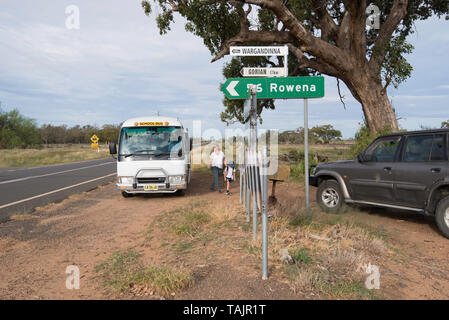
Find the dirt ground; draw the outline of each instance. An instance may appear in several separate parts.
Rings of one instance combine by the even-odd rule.
[[[233,186],[233,196],[228,196],[209,190],[210,176],[204,172],[197,172],[193,176],[190,188],[184,197],[170,195],[140,196],[126,199],[121,196],[112,183],[89,192],[73,196],[60,203],[48,205],[20,218],[0,224],[0,299],[108,299],[113,298],[154,299],[308,299],[324,298],[293,292],[285,277],[270,261],[280,258],[270,256],[269,280],[261,281],[261,262],[243,248],[245,244],[251,243],[251,229],[240,223],[208,233],[203,245],[199,250],[172,251],[176,247],[187,243],[169,242],[162,231],[157,229],[157,222],[173,209],[186,206],[199,199],[208,201],[219,208],[237,210],[244,220],[245,213],[239,204],[238,183]],[[422,216],[378,209],[363,209],[354,214],[354,219],[378,229],[387,237],[392,249],[379,265],[381,277],[380,297],[388,299],[449,299],[449,241],[440,234],[432,220]],[[109,258],[114,251],[130,249],[140,253],[145,263],[179,266],[191,270],[195,281],[191,287],[166,296],[133,294],[129,293],[120,295],[104,288],[94,270],[97,265]],[[294,183],[278,184],[277,196],[281,203],[304,198],[303,186]],[[66,289],[66,268],[69,264],[80,267],[80,290],[70,290]],[[312,187],[311,193],[313,201],[315,191]]]

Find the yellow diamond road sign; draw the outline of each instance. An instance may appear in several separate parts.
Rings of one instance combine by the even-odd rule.
[[[95,143],[97,143],[99,139],[95,134],[91,137],[91,141]]]

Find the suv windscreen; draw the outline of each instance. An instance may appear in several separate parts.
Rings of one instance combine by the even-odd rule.
[[[363,157],[368,161],[387,162],[391,162],[395,160],[395,155],[399,145],[400,137],[385,137],[387,138],[382,138],[378,140],[367,149]]]
[[[155,126],[149,126],[147,127],[126,127],[122,129],[120,137],[119,150],[119,156],[132,156],[147,155],[160,156],[164,155],[172,157],[179,157],[178,153],[182,148],[182,130],[178,127],[173,127],[165,126],[161,127]]]
[[[444,149],[444,137],[442,134],[438,134],[434,135],[430,134],[431,135],[426,135],[412,136],[408,137],[406,143],[403,156],[403,161],[407,162],[424,161],[438,161],[445,160]]]

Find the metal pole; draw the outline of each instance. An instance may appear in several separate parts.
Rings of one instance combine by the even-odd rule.
[[[255,194],[256,190],[255,191],[254,189],[252,198],[253,198],[252,204],[253,208],[253,241],[255,241],[257,240],[258,226],[258,219],[257,206]]]
[[[261,177],[262,183],[261,182],[262,188],[262,247],[262,279],[264,280],[268,279],[268,170],[267,166],[268,166],[266,146],[262,156],[262,173]]]
[[[239,187],[240,195],[239,193],[240,198],[239,196],[240,203],[242,203],[242,197],[243,185],[244,181],[241,179],[243,178],[242,171],[242,167],[240,163],[239,165]]]
[[[258,192],[257,169],[256,170],[257,162],[257,110],[257,94],[255,86],[252,86],[250,90],[251,90],[251,98],[250,121],[250,132],[249,151],[251,156],[250,167],[251,185],[252,193],[251,191],[253,210],[253,241],[256,241],[257,237],[258,221],[258,204],[260,205]]]
[[[305,178],[305,193],[306,209],[306,213],[308,217],[309,213],[309,165],[308,144],[308,100],[306,97],[304,100],[304,146],[305,166],[305,170],[304,174]]]
[[[250,201],[250,183],[248,166],[246,163],[245,171],[246,177],[245,177],[246,195],[246,203],[247,215],[246,219],[248,223],[250,220],[250,206],[251,208]]]

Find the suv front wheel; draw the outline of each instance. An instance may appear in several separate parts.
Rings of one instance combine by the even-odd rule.
[[[317,201],[322,209],[326,212],[331,213],[339,213],[345,204],[343,195],[340,186],[336,180],[324,180],[319,186],[317,190],[317,196],[316,194]]]
[[[445,237],[449,238],[449,195],[438,202],[438,205],[436,211],[435,217],[437,225],[439,229],[443,234]]]

